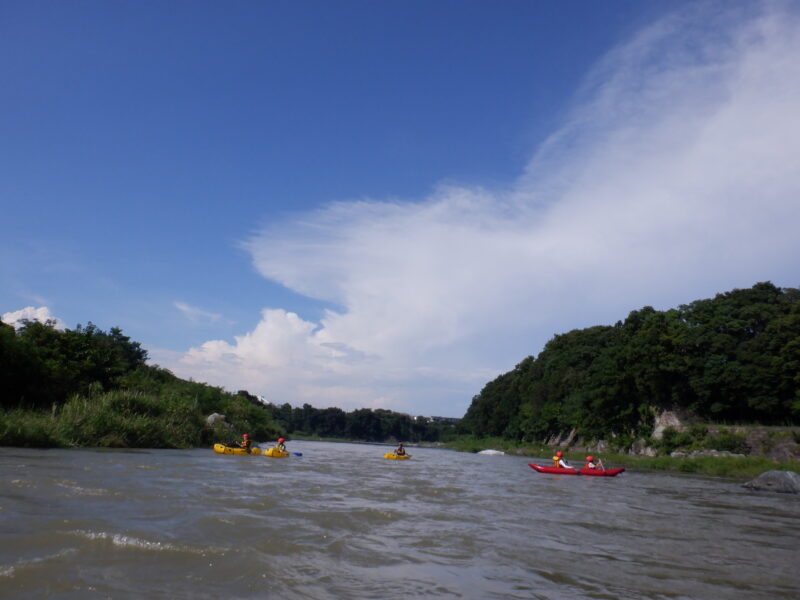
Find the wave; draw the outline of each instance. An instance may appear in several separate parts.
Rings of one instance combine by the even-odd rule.
[[[0,578],[5,577],[9,578],[14,576],[18,570],[33,566],[40,565],[49,561],[61,558],[77,552],[77,548],[66,548],[55,553],[39,557],[21,559],[12,564],[6,565],[0,565]]]
[[[163,552],[178,552],[198,555],[202,555],[222,553],[223,549],[209,548],[198,548],[183,544],[175,544],[167,542],[153,541],[118,533],[102,532],[98,532],[83,530],[66,531],[65,534],[78,536],[91,541],[109,541],[114,546],[139,550]]]

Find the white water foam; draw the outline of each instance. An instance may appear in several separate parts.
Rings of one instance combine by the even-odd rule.
[[[184,545],[150,541],[139,538],[117,533],[101,532],[95,532],[83,530],[77,530],[66,532],[66,533],[79,536],[89,540],[108,540],[115,546],[123,548],[128,548],[151,551],[162,551],[181,552],[200,555],[215,554],[223,551],[218,549],[199,549]]]
[[[23,559],[12,565],[0,565],[0,577],[13,577],[18,570],[27,567],[38,565],[48,561],[58,559],[77,552],[77,548],[65,548],[59,552],[41,557],[36,557],[28,559]]]

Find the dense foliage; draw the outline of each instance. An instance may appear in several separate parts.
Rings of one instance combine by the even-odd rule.
[[[280,406],[269,405],[273,418],[287,433],[305,437],[335,438],[375,442],[391,441],[422,442],[435,442],[443,440],[455,430],[453,424],[381,409],[360,409],[349,412],[334,407],[322,409],[315,408],[305,403],[302,408],[294,408],[287,403]]]
[[[116,327],[105,333],[92,324],[59,331],[53,322],[27,322],[18,330],[0,322],[0,445],[143,447],[192,447],[230,439],[247,430],[257,439],[271,439],[280,431],[267,411],[219,388],[181,379],[164,369],[144,364],[148,353]],[[225,414],[232,429],[221,424],[212,429],[206,425],[205,417],[214,412]]]
[[[663,312],[644,306],[613,326],[596,326],[555,336],[537,357],[528,356],[511,371],[488,383],[473,400],[458,431],[478,436],[493,436],[521,440],[539,440],[574,429],[583,437],[627,440],[650,433],[656,411],[675,408],[703,420],[734,423],[793,424],[800,422],[800,290],[789,288],[781,289],[768,282],[756,284],[750,289],[732,291]]]
[[[49,407],[54,403],[63,402],[70,394],[87,393],[90,389],[111,390],[122,375],[145,364],[147,354],[138,343],[133,342],[116,327],[105,333],[90,322],[85,328],[79,325],[73,330],[56,330],[54,322],[28,321],[17,331],[9,325],[0,322],[0,372],[2,376],[2,388],[0,392],[0,408],[25,406],[31,408]]]

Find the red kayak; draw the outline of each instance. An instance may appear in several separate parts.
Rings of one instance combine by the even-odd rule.
[[[543,473],[570,475],[603,476],[608,477],[613,477],[626,470],[624,468],[602,469],[590,469],[585,467],[580,469],[555,467],[551,466],[547,466],[529,463],[529,466],[538,472]]]

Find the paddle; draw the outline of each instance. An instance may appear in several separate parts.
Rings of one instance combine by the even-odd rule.
[[[293,452],[291,453],[295,456],[302,456],[302,453],[297,452]]]

